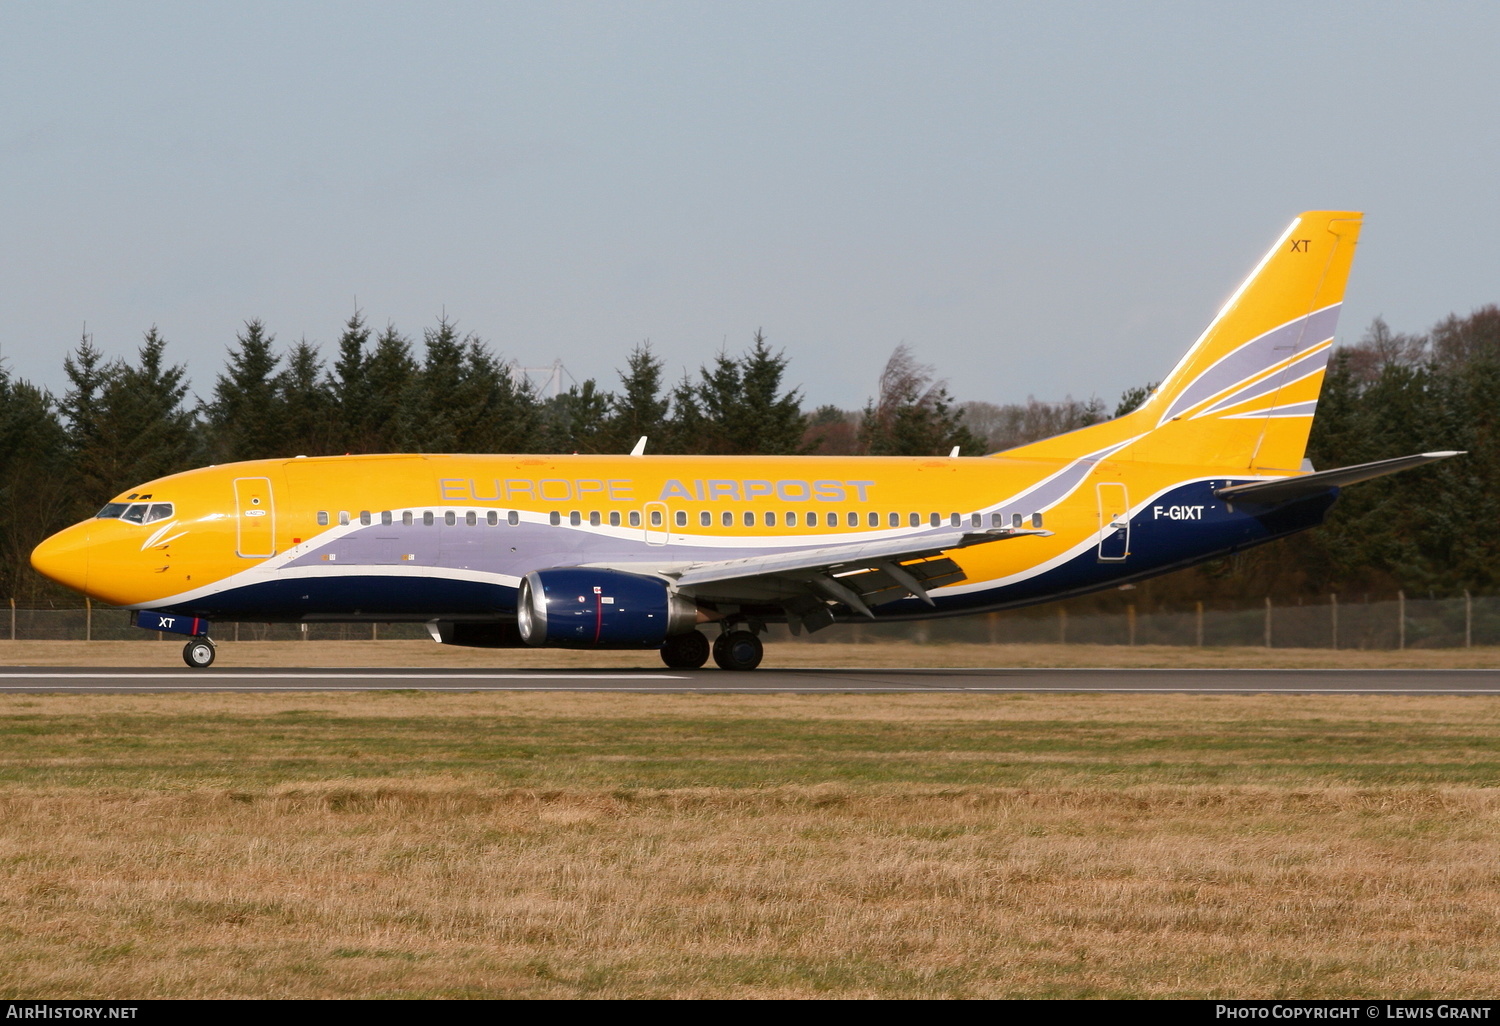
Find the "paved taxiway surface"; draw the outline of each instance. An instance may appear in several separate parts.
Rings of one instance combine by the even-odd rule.
[[[0,692],[57,693],[348,691],[395,690],[452,691],[597,691],[664,693],[905,693],[938,692],[1000,693],[1111,692],[1349,694],[1500,694],[1500,670],[1182,669],[762,669],[752,672],[645,670],[520,670],[377,668],[252,669],[232,668],[146,670],[130,668],[11,667],[0,670]]]

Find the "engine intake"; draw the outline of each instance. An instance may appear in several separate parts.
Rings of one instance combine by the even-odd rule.
[[[699,619],[697,607],[658,578],[605,569],[561,568],[528,573],[521,583],[518,600],[517,619],[521,636],[529,645],[589,648],[659,648],[667,636],[692,631]]]

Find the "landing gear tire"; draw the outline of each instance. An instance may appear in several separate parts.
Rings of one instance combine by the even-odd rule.
[[[667,667],[677,669],[700,669],[709,659],[711,646],[707,638],[700,631],[694,630],[686,633],[667,637],[660,651],[663,661]]]
[[[755,633],[747,630],[733,630],[720,635],[713,645],[712,652],[715,663],[722,669],[734,671],[747,671],[755,669],[762,660],[764,652],[762,643]]]
[[[216,654],[216,648],[213,642],[206,637],[201,637],[190,640],[183,649],[183,657],[186,664],[190,667],[197,669],[202,669],[211,665],[214,661]]]

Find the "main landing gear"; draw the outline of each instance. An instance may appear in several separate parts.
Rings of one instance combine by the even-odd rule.
[[[725,631],[714,642],[712,652],[715,663],[722,669],[734,671],[747,671],[755,669],[763,659],[764,651],[762,643],[754,631],[740,628]]]
[[[699,631],[693,630],[686,633],[667,637],[660,651],[663,661],[669,668],[680,669],[700,669],[708,660],[711,646],[707,638]]]
[[[197,669],[207,668],[213,663],[216,655],[216,646],[207,636],[203,635],[189,640],[183,650],[183,657],[186,664],[190,667]]]
[[[763,659],[764,647],[755,631],[747,628],[743,623],[724,631],[712,643],[698,630],[668,637],[660,650],[663,661],[668,667],[675,669],[697,669],[703,667],[711,654],[714,661],[720,668],[732,671],[747,671],[755,669]]]

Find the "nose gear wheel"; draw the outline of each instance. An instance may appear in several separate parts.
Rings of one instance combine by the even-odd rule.
[[[214,661],[216,654],[216,647],[210,639],[205,636],[192,639],[185,646],[183,650],[183,657],[186,664],[190,667],[197,669],[202,669],[211,665]]]

